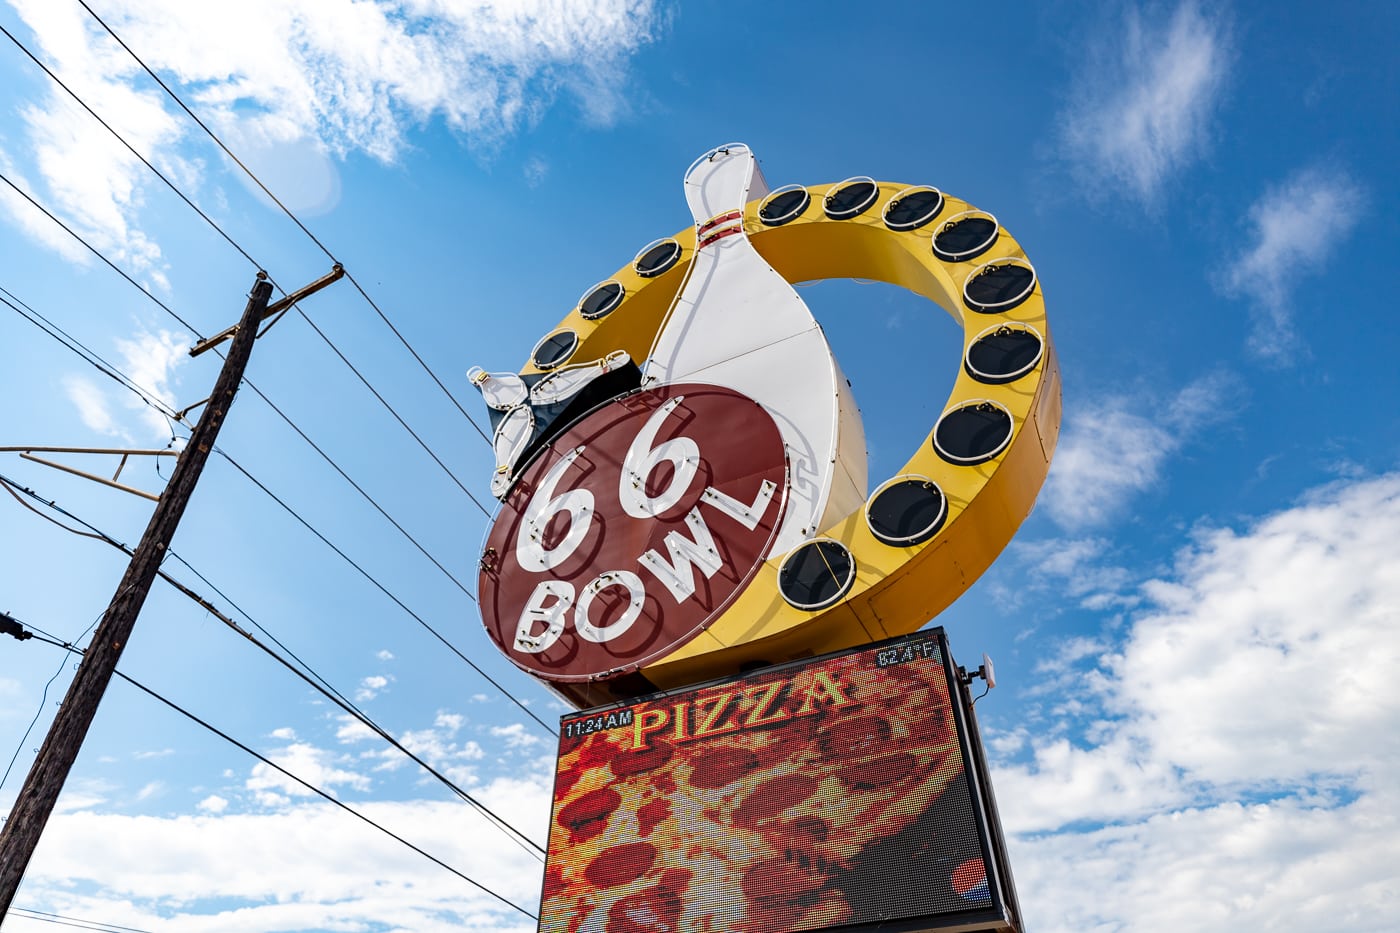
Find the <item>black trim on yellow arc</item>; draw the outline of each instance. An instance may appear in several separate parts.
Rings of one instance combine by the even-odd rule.
[[[778,211],[757,200],[746,205],[742,223],[756,250],[789,282],[845,278],[872,279],[901,286],[938,304],[964,328],[964,362],[975,343],[991,334],[1033,334],[1040,343],[1032,365],[1001,375],[962,364],[943,414],[988,404],[986,411],[1010,417],[1010,437],[988,460],[956,463],[936,450],[933,425],[894,477],[917,477],[935,484],[946,509],[935,532],[901,547],[876,537],[863,507],[812,536],[841,543],[855,561],[854,579],[836,604],[809,612],[784,600],[778,574],[786,555],[773,555],[734,603],[699,636],[641,672],[649,683],[665,689],[730,674],[755,661],[776,662],[845,648],[918,630],[971,586],[1005,547],[1030,510],[1046,476],[1059,433],[1061,413],[1060,374],[1038,279],[1017,242],[987,213],[941,191],[933,216],[906,230],[885,222],[891,204],[900,194],[939,190],[880,181],[871,208],[836,220],[811,203],[828,204],[857,178],[833,184],[779,189],[769,199],[784,199]],[[620,349],[644,361],[697,248],[693,226],[673,236],[680,255],[664,270],[640,272],[635,258],[611,277],[623,296],[607,313],[587,318],[577,307],[555,328],[578,334],[573,360],[595,359]],[[597,703],[611,698],[612,690],[601,690],[591,698]],[[541,371],[528,363],[521,374]],[[876,482],[877,495],[890,480]]]

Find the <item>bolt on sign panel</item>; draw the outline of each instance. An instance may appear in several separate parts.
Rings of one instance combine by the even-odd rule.
[[[1015,903],[967,698],[939,629],[563,717],[539,930],[543,933],[782,933],[789,930],[1015,931]]]

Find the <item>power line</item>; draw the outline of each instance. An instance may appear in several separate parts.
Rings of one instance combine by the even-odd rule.
[[[61,674],[66,663],[66,657],[45,684],[41,694],[41,699],[35,714],[19,741],[15,751],[0,779],[0,789],[4,786],[22,750],[45,708],[49,689]],[[0,619],[7,623],[4,630],[6,634],[10,634],[17,639],[24,640],[25,635],[15,633],[12,628],[20,624],[6,613],[0,613]],[[79,641],[91,631],[103,617],[100,613],[74,640]]]
[[[518,905],[379,823],[320,788],[303,779],[205,720],[126,674],[116,669],[115,676],[227,742],[233,745],[279,773],[421,855],[505,905],[531,919],[538,920],[538,916]],[[39,633],[32,625],[27,627],[35,630],[34,639],[82,655],[84,650]]]
[[[119,133],[8,30],[0,25],[0,31],[105,129],[231,246],[259,270],[263,266],[189,197]],[[443,461],[409,425],[302,309],[298,306],[296,310],[335,354],[361,381],[374,396],[484,514],[490,513]],[[489,438],[461,406],[372,299],[356,281],[354,286],[417,361],[448,396],[483,438],[489,442]],[[295,221],[294,217],[250,171],[249,176]],[[223,150],[248,173],[247,168],[214,136]],[[335,261],[327,249],[316,241],[324,253]]]
[[[452,471],[384,398],[339,349],[299,307],[298,312],[306,322],[327,344],[351,371],[423,449],[468,497],[484,515],[489,517],[490,512],[467,488]]]
[[[291,515],[427,631],[459,658],[516,705],[551,735],[558,735],[557,730],[547,724],[517,698],[464,654],[430,624],[301,516],[223,450],[216,447],[215,451]]]
[[[453,646],[444,639],[440,634],[400,601],[390,592],[381,585],[364,571],[347,556],[327,540],[317,531],[308,524],[306,527],[328,544],[334,550],[355,567],[373,583],[381,589],[389,598],[393,600],[410,615],[441,641],[477,672],[501,693],[513,702],[524,712],[532,718],[544,728],[552,735],[557,735],[557,731],[548,726],[503,687],[463,655]],[[81,532],[68,528],[64,528],[75,533],[99,539],[125,553],[129,554],[130,550],[126,545],[118,542],[100,529],[77,516],[60,506],[55,502],[51,500],[45,500],[32,490],[19,484],[13,480],[0,473],[0,484],[7,486],[7,491],[19,501],[24,504],[15,493],[15,490],[22,492],[26,495],[43,504],[47,507],[72,520],[80,524],[89,530],[89,533]],[[231,605],[252,624],[274,641],[289,654],[328,689],[338,697],[354,709],[353,704],[351,704],[337,691],[308,665],[278,641],[260,625],[245,611],[237,606],[232,600],[185,560],[173,551],[168,551],[169,555],[180,561],[183,564]],[[366,717],[365,724],[373,730],[384,735],[385,738],[393,741],[389,735]],[[180,587],[186,591],[187,595],[192,595],[176,581],[162,571],[160,575],[173,585]],[[238,469],[242,472],[242,467],[230,459],[220,449],[215,451],[223,456]],[[239,630],[241,634],[258,644],[248,633]],[[206,602],[195,597],[197,601],[209,608]],[[293,515],[306,524],[304,519],[292,512]],[[258,482],[245,472],[254,483]],[[277,498],[269,491],[268,494],[275,499]],[[406,749],[406,753],[413,757]],[[268,651],[264,646],[258,645]],[[450,785],[456,790],[455,785]],[[465,795],[465,791],[461,791],[462,794]],[[425,763],[424,767],[429,767]],[[27,508],[33,508],[26,505]],[[225,618],[224,621],[230,621]],[[277,656],[269,651],[275,657]],[[57,523],[62,527],[61,523]],[[356,708],[355,712],[359,712]],[[294,670],[297,673],[301,673]]]
[[[156,410],[168,419],[179,420],[179,414],[153,391],[141,386],[108,361],[75,338],[7,289],[0,285],[0,301],[49,336],[90,364],[101,373],[132,392],[146,404]]]
[[[176,412],[148,390],[138,385],[115,366],[81,343],[6,289],[1,287],[0,301],[98,370],[120,384],[170,420],[182,421],[182,413]],[[245,377],[243,384],[255,394],[382,516],[460,590],[475,602],[476,595],[362,487],[274,402],[253,383]]]
[[[138,290],[183,326],[194,334],[196,338],[203,340],[203,335],[176,312],[109,259],[75,231],[1,172],[0,179],[28,202],[65,231],[105,264]]]
[[[266,654],[323,696],[421,767],[461,799],[475,808],[523,848],[533,849],[542,856],[544,850],[524,833],[404,745],[335,688],[310,665],[274,636],[181,556],[171,549],[166,554],[180,562],[295,661],[299,669],[218,610],[208,601],[162,570],[158,572],[160,577],[212,614],[228,627]],[[0,479],[9,494],[31,511],[73,533],[101,540],[129,556],[132,550],[94,526],[51,502],[48,506],[88,528],[88,532],[68,527],[39,512],[15,494],[13,481],[0,474]],[[10,763],[12,767],[33,727],[32,721]],[[10,617],[0,613],[0,622],[14,623]],[[43,700],[35,717],[36,723],[44,707]],[[24,490],[28,495],[38,498],[31,490]],[[61,673],[61,666],[49,683]],[[5,780],[0,777],[0,788]]]
[[[99,921],[71,917],[30,908],[10,907],[8,914],[32,920],[104,933],[151,933],[151,931]]]
[[[184,102],[84,0],[79,0],[80,4],[90,15],[243,172],[333,263],[340,262],[331,252],[293,212],[268,188],[246,164],[235,155],[216,133],[197,116]],[[490,438],[457,400],[377,304],[349,271],[345,274],[355,288],[434,382],[483,439],[490,443]]]
[[[214,613],[221,621],[353,718],[369,729],[422,768],[460,798],[474,807],[523,848],[527,846],[541,855],[545,851],[525,834],[404,745],[346,697],[213,584],[182,557],[171,550],[170,555],[181,563],[212,589],[250,623],[306,670],[299,669],[221,613]]]
[[[174,193],[257,269],[263,268],[254,258],[146,158],[109,124],[16,37],[0,24],[0,31],[40,68],[50,78],[138,159]]]
[[[222,450],[218,449],[218,453],[226,459],[254,485],[296,519],[332,550],[425,628],[469,666],[553,736],[558,733],[519,700],[459,650],[342,550],[327,538],[290,506]],[[311,447],[466,595],[474,601],[478,598],[360,486],[288,416],[252,382],[245,379],[245,384],[275,412]],[[24,489],[8,480],[4,480],[17,488]]]
[[[257,269],[263,269],[262,265],[189,197],[119,133],[14,35],[0,24],[0,31],[49,77],[231,246]],[[411,427],[298,305],[296,311],[374,396],[484,514],[490,513],[443,461]],[[362,288],[355,282],[356,289],[366,299],[414,357],[445,393],[446,388]],[[470,416],[461,410],[484,440],[490,440]],[[448,395],[456,405],[456,400],[448,391]],[[322,251],[331,256],[322,245]],[[285,206],[277,202],[286,212]]]

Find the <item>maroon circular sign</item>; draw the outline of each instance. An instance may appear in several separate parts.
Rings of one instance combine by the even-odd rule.
[[[681,384],[649,389],[610,403],[566,429],[527,467],[508,494],[489,535],[479,583],[481,609],[488,634],[515,664],[543,678],[561,681],[596,680],[627,672],[661,657],[693,638],[742,591],[765,556],[784,511],[787,477],[785,447],[776,423],[757,402],[732,390],[713,385]]]

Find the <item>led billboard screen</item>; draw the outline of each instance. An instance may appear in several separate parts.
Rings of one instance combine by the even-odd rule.
[[[940,632],[926,632],[823,658],[803,661],[563,717],[539,930],[545,933],[755,933],[875,927],[890,930],[1010,929],[977,779],[969,770],[961,691]]]

